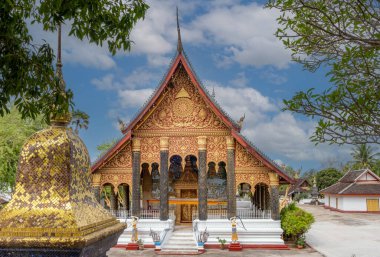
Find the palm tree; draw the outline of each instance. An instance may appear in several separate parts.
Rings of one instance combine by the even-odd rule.
[[[79,110],[76,110],[72,112],[72,118],[71,125],[74,126],[74,130],[77,134],[79,133],[79,129],[88,129],[89,121],[89,115]]]
[[[356,145],[351,154],[353,158],[353,162],[355,166],[358,166],[362,168],[374,168],[378,159],[376,158],[380,153],[376,152],[374,154],[374,150],[370,145],[362,144],[360,145]]]

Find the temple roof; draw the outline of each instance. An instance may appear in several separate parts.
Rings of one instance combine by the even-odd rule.
[[[380,195],[380,178],[369,169],[362,169],[360,170],[355,170],[347,172],[338,182],[320,191],[320,193],[325,194],[353,195]],[[371,180],[362,180],[363,176],[367,174],[370,176]]]

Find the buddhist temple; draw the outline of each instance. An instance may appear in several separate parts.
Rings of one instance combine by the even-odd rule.
[[[140,217],[142,228],[144,219],[156,220],[160,222],[172,221],[173,225],[182,224],[194,224],[194,220],[207,222],[216,219],[223,219],[229,224],[228,218],[235,216],[250,220],[264,219],[276,222],[278,230],[276,242],[269,242],[275,245],[281,244],[281,229],[278,225],[279,213],[279,185],[292,183],[292,179],[277,165],[240,133],[242,123],[234,121],[222,108],[199,80],[184,51],[181,40],[180,30],[178,25],[178,42],[176,54],[162,81],[151,96],[130,123],[123,128],[123,137],[92,165],[92,184],[97,198],[106,208],[121,218],[132,216]],[[208,224],[207,229],[212,232],[212,225]],[[226,226],[227,232],[231,230],[230,225]]]

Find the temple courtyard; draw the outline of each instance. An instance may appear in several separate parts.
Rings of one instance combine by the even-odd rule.
[[[309,244],[316,250],[325,256],[330,257],[349,257],[353,256],[358,257],[380,257],[380,238],[379,234],[380,228],[380,219],[379,214],[357,213],[343,213],[332,211],[325,209],[321,206],[299,205],[305,210],[312,213],[316,220],[309,231],[306,236],[307,242]]]

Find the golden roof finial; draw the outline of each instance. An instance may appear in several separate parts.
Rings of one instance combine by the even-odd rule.
[[[177,45],[177,49],[178,53],[180,53],[184,50],[183,49],[181,38],[180,28],[179,24],[179,20],[178,7],[176,9],[177,25],[178,38]]]

